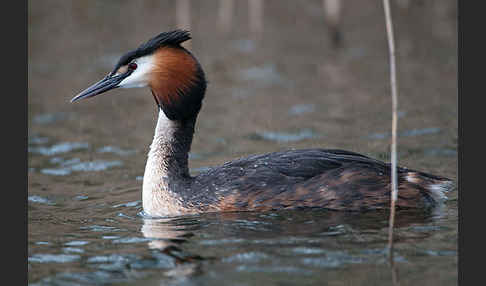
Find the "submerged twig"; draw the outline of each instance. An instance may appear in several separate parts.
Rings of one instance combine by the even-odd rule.
[[[392,182],[391,197],[390,215],[389,222],[389,231],[388,242],[390,262],[393,264],[393,231],[395,216],[395,206],[397,198],[398,189],[397,188],[397,154],[396,149],[397,142],[396,138],[397,132],[397,86],[396,73],[395,50],[393,29],[390,8],[390,4],[389,0],[383,0],[386,23],[386,28],[388,41],[390,61],[390,77],[392,101],[392,133],[391,156],[391,178]]]

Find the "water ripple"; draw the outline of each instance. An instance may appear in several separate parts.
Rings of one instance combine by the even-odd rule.
[[[310,113],[314,111],[315,109],[315,105],[313,104],[299,104],[292,106],[289,110],[289,114],[294,115],[298,115],[306,113]]]
[[[61,176],[68,175],[72,173],[72,171],[81,171],[85,172],[94,171],[103,171],[116,166],[121,166],[124,164],[118,160],[110,161],[98,160],[85,162],[81,162],[76,158],[71,160],[61,162],[60,165],[64,168],[46,168],[41,170],[41,173],[48,175],[54,175]]]
[[[261,140],[274,141],[280,143],[290,142],[294,142],[319,137],[316,133],[309,129],[303,129],[295,133],[283,132],[276,132],[268,131],[258,132],[250,135],[249,138],[255,140]]]
[[[415,129],[399,132],[396,136],[410,137],[429,134],[435,134],[440,132],[441,130],[440,128],[432,127],[429,128]],[[372,139],[385,139],[391,137],[391,133],[374,133],[369,135],[368,134],[367,138]]]
[[[124,156],[135,154],[137,152],[134,150],[125,150],[115,146],[105,146],[96,150],[99,153],[113,153],[117,155]]]
[[[87,241],[71,241],[66,243],[63,245],[70,246],[82,246],[90,243]]]
[[[34,195],[28,197],[28,201],[38,203],[50,205],[54,205],[55,203],[47,199],[40,196]]]
[[[263,253],[259,252],[248,252],[246,253],[240,253],[223,259],[223,262],[237,262],[252,263],[256,263],[269,258],[269,256]]]
[[[50,156],[82,149],[88,149],[90,145],[88,144],[90,143],[82,142],[61,142],[63,143],[56,144],[50,147],[45,147],[41,146],[37,147],[29,147],[28,150],[30,153],[34,153],[47,156]]]
[[[56,254],[55,254],[36,254],[34,255],[29,257],[28,260],[29,262],[46,263],[64,263],[73,262],[80,259],[79,255]]]

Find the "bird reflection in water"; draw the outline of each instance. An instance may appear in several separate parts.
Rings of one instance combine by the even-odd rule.
[[[274,257],[276,262],[279,257],[268,246],[280,245],[279,254],[298,249],[317,249],[326,263],[326,253],[331,253],[338,263],[347,264],[351,256],[366,263],[382,263],[386,256],[385,245],[387,234],[387,213],[377,212],[357,213],[316,210],[261,212],[246,212],[216,213],[175,218],[145,219],[141,230],[145,238],[149,239],[148,247],[174,259],[174,266],[164,272],[164,276],[179,280],[189,279],[196,276],[204,275],[203,262],[210,260],[224,260],[230,257],[236,257],[251,244],[251,253],[257,252],[269,257]],[[419,210],[398,211],[396,223],[397,231],[397,240],[401,243],[419,243],[434,234],[434,228],[428,227],[438,218],[434,212],[426,213]],[[201,255],[187,252],[193,243],[208,246],[207,250],[201,250]],[[344,245],[359,245],[361,252],[351,254],[342,249]],[[235,246],[222,251],[216,250],[229,241]],[[391,264],[392,276],[397,277],[398,265]],[[410,227],[424,228],[423,231],[409,231]],[[218,252],[217,257],[208,257],[203,253],[214,253]],[[240,262],[232,262],[233,267],[241,266]],[[378,250],[383,244],[383,252]],[[279,267],[277,261],[274,267]],[[203,236],[202,240],[197,238]]]
[[[141,231],[144,237],[150,239],[148,243],[148,247],[153,250],[157,250],[166,255],[174,259],[175,267],[165,272],[165,276],[178,278],[179,279],[194,276],[201,273],[201,262],[205,259],[198,255],[194,255],[186,252],[179,246],[188,241],[188,238],[192,237],[194,234],[188,230],[193,228],[181,223],[187,223],[187,220],[183,220],[166,218],[159,218],[155,219],[147,218],[143,220],[143,224]]]

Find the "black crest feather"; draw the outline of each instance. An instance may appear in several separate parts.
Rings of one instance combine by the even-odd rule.
[[[172,31],[167,32],[163,32],[144,43],[140,45],[137,49],[131,51],[122,56],[119,60],[113,71],[114,73],[120,67],[129,63],[134,59],[153,53],[154,51],[163,46],[178,46],[182,43],[192,38],[189,31],[177,29]]]

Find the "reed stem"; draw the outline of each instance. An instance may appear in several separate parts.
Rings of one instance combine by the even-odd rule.
[[[393,263],[393,231],[395,219],[395,207],[397,199],[397,195],[398,191],[397,186],[397,123],[397,92],[396,65],[395,48],[393,28],[389,0],[383,0],[386,24],[386,28],[389,50],[390,72],[390,78],[392,102],[392,133],[391,156],[391,178],[392,182],[391,197],[388,243],[390,262]]]

